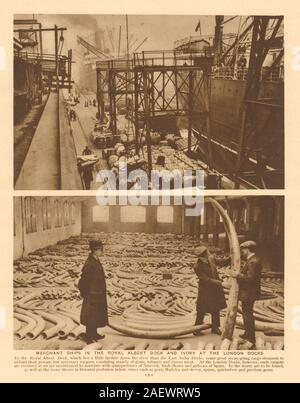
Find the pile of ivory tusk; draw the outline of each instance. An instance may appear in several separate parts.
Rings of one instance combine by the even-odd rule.
[[[27,293],[21,298],[15,300],[14,307],[14,331],[16,338],[20,340],[25,339],[50,339],[54,337],[61,339],[66,339],[75,340],[84,334],[85,330],[84,326],[80,325],[79,316],[79,312],[82,300],[74,299],[74,290],[59,288],[52,292],[52,299],[49,299],[49,293],[47,289]]]
[[[102,260],[106,275],[109,318],[110,325],[113,329],[129,336],[154,339],[166,339],[191,333],[195,330],[194,326],[198,285],[193,269],[196,258],[190,252],[199,242],[188,236],[169,234],[145,234],[123,233],[99,233],[95,234],[84,234],[78,237],[72,237],[57,244],[35,251],[25,258],[14,261],[14,284],[15,288],[14,311],[14,327],[15,335],[18,340],[51,339],[67,339],[72,341],[80,339],[86,330],[79,322],[80,309],[82,301],[76,286],[83,264],[88,254],[88,241],[97,237],[105,242],[105,251]],[[267,335],[282,335],[284,314],[283,295],[283,279],[276,273],[266,273],[262,281],[262,298],[255,303],[254,311],[256,322],[256,330],[263,332]],[[220,278],[226,279],[226,268],[228,264],[228,256],[221,250],[216,250],[218,264],[223,265],[219,270]],[[236,326],[243,328],[241,312],[239,307]],[[228,298],[229,289],[225,288],[225,294]]]
[[[170,171],[176,170],[180,170],[182,171],[190,169],[199,169],[199,164],[195,161],[187,157],[184,152],[179,150],[175,150],[169,146],[152,146],[152,155],[153,169],[160,171],[166,169]],[[156,163],[159,156],[165,156],[165,162],[164,166],[159,165]],[[146,148],[144,151],[147,153]]]
[[[283,335],[284,331],[284,286],[283,279],[279,273],[267,273],[263,275],[261,283],[261,298],[255,302],[254,307],[255,329],[258,331],[263,332],[267,335]],[[243,328],[242,312],[240,304],[238,307],[238,313],[236,323],[236,328]],[[220,276],[225,280],[227,279],[226,272],[226,267],[220,269]],[[229,290],[225,288],[225,296],[228,295]]]
[[[107,343],[99,342],[93,343],[85,346],[82,350],[215,350],[219,348],[214,342],[206,342],[200,339],[193,345],[189,342],[178,340],[173,341],[167,340],[162,341],[158,344],[154,345],[150,341],[124,342]],[[256,350],[284,350],[284,345],[282,341],[271,342],[263,339],[262,337],[258,337],[256,343]],[[228,350],[237,350],[241,349],[241,340],[235,337],[233,340],[226,344],[221,345],[221,349]]]

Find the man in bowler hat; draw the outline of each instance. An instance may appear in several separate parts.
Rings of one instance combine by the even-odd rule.
[[[105,336],[97,333],[97,328],[104,327],[108,324],[108,314],[106,294],[106,285],[104,269],[100,261],[100,259],[103,253],[103,242],[96,240],[89,241],[90,253],[82,269],[81,277],[78,283],[78,287],[83,301],[81,310],[80,323],[86,326],[86,342],[89,344],[104,338]]]
[[[245,333],[240,336],[244,341],[248,349],[255,349],[255,322],[253,310],[255,301],[260,298],[261,288],[261,276],[262,266],[260,260],[256,255],[257,246],[255,241],[250,240],[240,244],[241,256],[245,261],[245,265],[241,269],[240,273],[231,270],[230,275],[236,279],[239,285],[239,300],[241,301],[243,318]]]
[[[214,259],[205,246],[200,246],[194,249],[194,253],[198,258],[197,262],[194,268],[195,273],[198,278],[198,296],[196,305],[197,313],[195,325],[199,325],[203,323],[205,313],[210,313],[212,320],[212,333],[221,335],[220,324],[220,310],[226,307],[226,302],[223,289],[222,282],[219,277]],[[193,335],[201,335],[201,331],[196,331]]]

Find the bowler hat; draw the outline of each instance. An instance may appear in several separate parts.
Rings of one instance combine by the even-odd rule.
[[[247,241],[246,241],[240,244],[240,248],[255,248],[257,245],[255,241],[249,240]]]
[[[90,240],[89,242],[89,246],[91,250],[101,249],[103,248],[103,244],[102,241],[98,240]]]
[[[207,247],[205,246],[199,246],[195,248],[194,247],[193,254],[194,254],[199,257],[203,255],[206,251],[207,253]]]

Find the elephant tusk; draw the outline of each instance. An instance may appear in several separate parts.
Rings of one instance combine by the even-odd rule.
[[[38,313],[43,317],[43,319],[55,324],[51,328],[47,329],[42,332],[42,336],[45,340],[46,339],[50,338],[58,334],[59,330],[66,326],[66,321],[64,320],[60,317],[56,315],[50,314],[42,311]]]
[[[284,332],[284,323],[273,323],[260,321],[256,320],[255,323],[255,330],[258,331],[264,332],[267,331],[279,331]],[[236,321],[236,323],[237,327],[242,328],[244,328],[244,324],[242,319],[240,318],[239,317]]]
[[[41,295],[41,291],[36,291],[22,297],[19,301],[18,300],[15,304],[16,307],[21,307],[19,308],[27,309],[26,303],[33,300],[37,297]]]
[[[20,314],[15,312],[14,315],[15,318],[21,321],[26,323],[26,325],[24,326],[15,333],[19,340],[23,339],[26,335],[29,332],[33,330],[36,326],[36,321],[27,315]]]
[[[65,321],[65,326],[61,329],[58,332],[58,337],[62,339],[67,337],[69,334],[77,325],[73,320],[73,319],[66,314],[62,312],[59,312],[59,316]]]
[[[234,226],[229,216],[223,207],[216,200],[212,198],[208,198],[207,202],[210,202],[215,209],[219,213],[223,220],[225,230],[229,239],[231,260],[231,266],[234,270],[239,272],[241,263],[240,260],[240,252],[239,243],[236,231]],[[236,279],[232,279],[232,284],[230,289],[228,298],[227,303],[227,309],[225,321],[222,334],[222,340],[227,339],[232,340],[234,330],[238,307],[239,286]]]
[[[60,313],[65,316],[71,318],[76,324],[80,324],[79,313],[78,315],[74,314],[74,312],[69,311],[71,310],[61,309],[59,306],[58,311],[58,313]]]
[[[122,324],[110,320],[108,326],[114,330],[132,337],[145,338],[161,339],[168,338],[172,338],[192,333],[199,330],[206,330],[211,328],[211,325],[207,324],[196,326],[190,326],[185,328],[181,330],[172,330],[172,329],[160,331],[156,330],[142,330],[133,329]]]
[[[13,323],[14,333],[16,333],[22,326],[22,322],[15,318],[13,319]]]
[[[79,325],[73,329],[69,334],[68,338],[71,340],[75,340],[84,334],[85,334],[86,330],[85,326],[81,325]]]
[[[45,322],[40,316],[33,313],[27,310],[19,308],[18,309],[17,307],[16,312],[20,314],[26,315],[36,321],[36,326],[31,330],[27,332],[26,336],[30,339],[35,339],[38,335],[42,333],[46,326],[46,324]]]

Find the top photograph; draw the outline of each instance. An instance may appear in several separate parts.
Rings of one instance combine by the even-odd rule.
[[[183,188],[202,189],[284,189],[284,16],[210,15],[155,15],[22,14],[13,16],[14,122],[14,190],[171,190]]]

